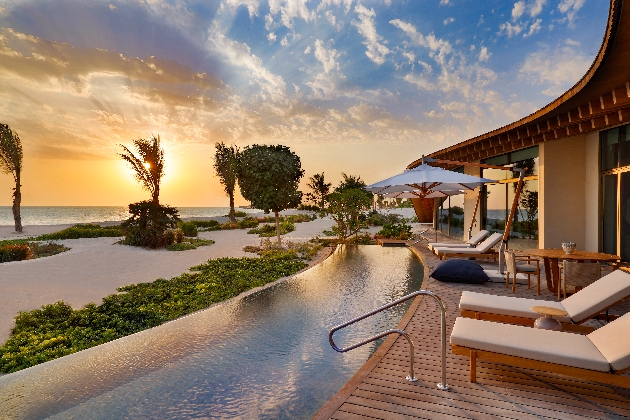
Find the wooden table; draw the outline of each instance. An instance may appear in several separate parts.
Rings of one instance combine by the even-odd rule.
[[[558,264],[559,260],[570,260],[582,262],[590,261],[593,262],[612,262],[616,269],[620,261],[620,257],[615,255],[610,254],[582,251],[575,250],[572,254],[567,254],[561,249],[530,249],[523,252],[531,256],[543,258],[548,290],[556,294],[560,283],[560,276]]]
[[[530,309],[535,312],[544,315],[544,317],[536,319],[534,324],[534,328],[550,330],[557,331],[563,331],[562,324],[557,320],[552,317],[557,316],[566,316],[569,314],[565,311],[557,308],[546,306],[532,306]]]

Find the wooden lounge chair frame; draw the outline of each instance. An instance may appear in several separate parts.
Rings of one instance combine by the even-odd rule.
[[[466,347],[460,346],[452,344],[452,353],[458,355],[470,358],[470,382],[476,382],[476,363],[477,359],[505,365],[550,372],[596,382],[618,386],[626,388],[630,388],[630,377],[620,376],[620,374],[630,371],[630,368],[618,371],[608,373],[587,369],[579,368],[514,356]]]
[[[462,309],[461,314],[462,317],[503,323],[533,327],[534,323],[537,319],[516,316],[499,314]],[[620,300],[603,309],[596,314],[577,323],[561,323],[565,331],[574,333],[587,334],[595,330],[595,328],[590,326],[580,325],[589,320],[597,318],[601,313],[605,312],[612,307],[628,297],[625,297]],[[611,321],[619,317],[615,315],[610,315],[607,320]]]
[[[438,253],[437,255],[440,260],[445,260],[448,258],[465,258],[469,259],[484,258],[488,259],[492,258],[495,262],[499,254],[492,248],[485,253],[481,254],[459,253]]]

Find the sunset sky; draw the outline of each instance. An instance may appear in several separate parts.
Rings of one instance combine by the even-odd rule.
[[[20,135],[24,149],[23,205],[124,205],[150,196],[139,188],[117,153],[135,138],[160,134],[168,162],[160,201],[175,206],[227,206],[227,200],[211,167],[215,141],[244,146],[256,143],[287,145],[300,156],[307,177],[322,171],[335,185],[344,173],[360,175],[368,184],[397,173],[416,158],[510,123],[542,107],[577,82],[590,65],[600,46],[605,29],[609,3],[603,0],[525,0],[514,2],[494,0],[311,0],[110,0],[0,0],[0,122],[9,124]],[[0,205],[11,205],[12,177],[0,173]],[[236,204],[247,204],[239,196]]]

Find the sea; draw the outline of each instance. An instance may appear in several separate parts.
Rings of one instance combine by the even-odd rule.
[[[112,221],[121,221],[127,219],[129,215],[127,206],[21,206],[22,225],[40,225],[71,224]],[[228,215],[229,207],[178,207],[180,218],[205,217],[215,217]],[[10,206],[0,206],[0,226],[14,225],[12,211]],[[236,210],[252,213],[261,211],[254,209],[244,209],[240,208]]]

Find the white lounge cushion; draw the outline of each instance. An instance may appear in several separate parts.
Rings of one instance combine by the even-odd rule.
[[[503,236],[501,233],[494,233],[488,238],[480,244],[474,248],[456,248],[448,247],[434,247],[433,250],[436,254],[447,254],[451,253],[474,254],[482,254],[487,252],[487,251],[498,243],[499,243]]]
[[[620,270],[616,270],[598,280],[564,300],[562,302],[565,309],[569,314],[574,322],[578,323],[599,313],[624,298],[630,296],[630,274]]]
[[[473,255],[478,254],[482,254],[483,252],[475,248],[457,247],[436,247],[432,250],[437,254],[447,254],[452,253],[465,254],[469,254]]]
[[[505,296],[498,296],[467,291],[463,291],[459,305],[460,309],[473,311],[535,319],[543,315],[530,310],[531,306],[548,306],[563,310],[565,310],[562,303],[558,302]],[[570,323],[571,321],[569,317],[553,317],[561,322]]]
[[[468,240],[462,243],[429,243],[428,247],[431,251],[435,247],[474,247],[486,237],[490,233],[486,230],[482,230],[474,235]]]
[[[456,321],[451,334],[451,343],[456,345],[503,354],[580,368],[606,372],[610,372],[610,366],[607,360],[587,336],[576,334],[538,329],[522,326],[505,324],[459,317]]]
[[[608,361],[615,371],[630,368],[630,312],[614,321],[586,335]]]
[[[466,243],[429,243],[428,246],[429,249],[432,250],[437,247],[460,248],[472,248],[472,245],[470,245]]]

